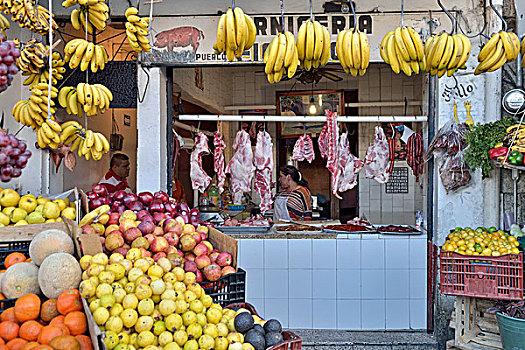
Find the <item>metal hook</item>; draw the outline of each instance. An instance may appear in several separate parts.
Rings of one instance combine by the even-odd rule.
[[[285,32],[285,28],[284,13],[284,1],[282,0],[280,0],[281,12],[281,28],[283,33]]]
[[[235,0],[232,0],[232,9],[236,8],[235,7]]]
[[[451,21],[452,25],[452,28],[450,34],[451,35],[455,32],[456,28],[456,20],[444,6],[441,2],[441,0],[437,0],[438,4],[441,8],[444,11]],[[491,2],[493,1],[491,0],[490,0]]]
[[[358,22],[357,23],[357,18],[354,5],[353,0],[350,0],[350,7],[353,15],[354,21],[354,28],[357,28]]]
[[[310,9],[310,19],[313,23],[314,18],[313,20],[313,7],[312,0],[309,1]]]
[[[507,23],[501,14],[497,10],[493,4],[493,0],[489,0],[489,4],[492,9],[500,19],[502,21],[503,25],[503,31],[505,31],[506,32],[508,27],[507,24]]]
[[[404,0],[401,0],[401,17],[400,26],[403,27],[404,15]]]

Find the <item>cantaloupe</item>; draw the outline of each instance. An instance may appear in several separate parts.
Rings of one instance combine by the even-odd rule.
[[[77,288],[81,280],[81,275],[82,271],[78,262],[71,254],[65,253],[55,253],[48,256],[41,264],[38,273],[38,282],[44,295],[49,298],[56,298],[63,292],[72,288]]]
[[[38,279],[38,273],[39,269],[34,263],[23,262],[14,265],[8,268],[3,277],[1,283],[1,288],[2,292],[6,298],[16,298],[29,293],[40,294],[40,289]]]
[[[40,232],[36,235],[31,242],[29,248],[29,254],[34,264],[40,266],[45,259],[52,254],[61,252],[70,254],[74,254],[74,243],[70,236],[64,231],[56,229],[51,229]]]

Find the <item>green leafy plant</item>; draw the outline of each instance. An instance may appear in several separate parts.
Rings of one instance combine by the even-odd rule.
[[[465,136],[465,140],[468,146],[468,147],[465,151],[465,158],[469,166],[474,170],[480,168],[482,172],[482,178],[486,178],[490,176],[490,172],[495,168],[489,156],[489,152],[497,143],[501,142],[506,134],[506,129],[517,122],[514,119],[509,117],[504,117],[500,120],[484,124],[477,124],[470,133]]]

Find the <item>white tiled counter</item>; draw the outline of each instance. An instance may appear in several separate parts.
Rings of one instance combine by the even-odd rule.
[[[307,235],[302,238],[272,239],[270,233],[268,238],[239,239],[239,265],[247,272],[246,300],[254,305],[261,315],[279,319],[285,327],[293,329],[393,330],[412,329],[426,329],[427,307],[427,235],[411,236],[385,236],[376,234],[356,235],[338,235],[335,239],[311,238]]]

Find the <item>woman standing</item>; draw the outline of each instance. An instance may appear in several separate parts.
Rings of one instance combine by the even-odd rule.
[[[274,221],[310,220],[312,219],[312,202],[310,192],[308,188],[308,184],[302,177],[300,172],[294,166],[288,165],[280,169],[279,180],[282,191],[277,194],[274,203]]]

